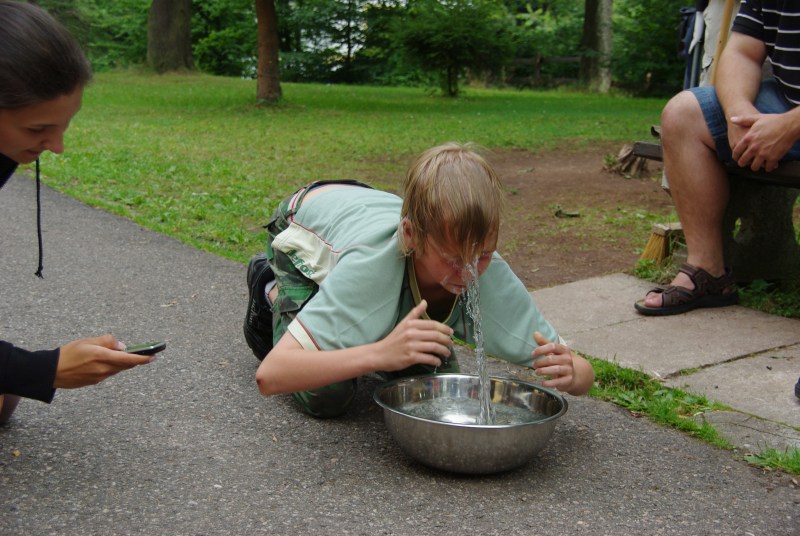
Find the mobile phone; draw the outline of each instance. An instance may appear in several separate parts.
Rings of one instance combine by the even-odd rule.
[[[140,355],[153,355],[164,350],[166,347],[166,342],[150,342],[144,344],[128,346],[126,348],[124,351],[128,353]]]

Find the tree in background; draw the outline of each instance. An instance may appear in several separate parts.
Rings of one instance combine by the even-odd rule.
[[[257,102],[275,103],[281,98],[282,94],[280,83],[279,57],[278,20],[274,0],[256,0],[256,12],[258,28],[258,58],[257,81]]]
[[[458,90],[459,78],[492,72],[484,81],[501,86],[507,83],[528,88],[576,83],[579,65],[568,60],[580,53],[586,0],[369,0],[273,0],[277,13],[278,60],[279,80],[303,82],[421,85],[437,78],[445,93]],[[612,49],[613,86],[635,94],[666,96],[682,89],[684,61],[677,54],[679,11],[687,0],[614,0]],[[147,54],[148,11],[155,0],[37,0],[39,4],[61,20],[82,43],[96,71],[146,63]],[[202,71],[217,75],[256,78],[258,61],[258,27],[254,0],[191,0],[191,52],[187,57]],[[189,0],[156,0],[179,8]]]
[[[515,63],[507,72],[506,82],[523,87],[547,86],[578,82],[579,74],[578,53],[582,36],[584,9],[583,0],[550,0],[534,2],[523,0],[506,0],[506,5],[514,12],[517,23],[515,27]]]
[[[193,70],[193,66],[191,42],[191,0],[152,0],[148,17],[147,48],[147,64],[160,74],[170,71],[185,70]]]
[[[394,30],[399,44],[412,62],[417,64],[424,70],[438,75],[443,93],[454,98],[459,92],[459,79],[469,70],[475,73],[496,71],[501,69],[513,54],[511,35],[511,20],[503,5],[489,0],[414,0],[408,4],[407,17],[395,24]]]
[[[693,3],[685,0],[616,0],[614,8],[614,29],[613,64],[615,83],[622,88],[639,95],[656,95],[663,96],[676,93],[682,88],[685,63],[678,53],[678,28],[680,21],[680,8]]]
[[[611,85],[612,26],[612,0],[585,0],[585,8],[582,40],[581,45],[581,80],[589,90],[606,94],[610,89]]]
[[[116,0],[112,2],[101,0],[38,0],[38,4],[63,23],[83,46],[95,70],[102,70],[144,63],[146,58],[147,42],[147,14],[151,0]]]
[[[257,40],[258,32],[254,0],[203,0],[193,2],[192,11],[192,28],[193,58],[198,69],[208,73],[226,76],[255,78],[257,70]]]

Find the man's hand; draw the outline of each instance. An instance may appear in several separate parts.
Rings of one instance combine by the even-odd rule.
[[[730,123],[736,127],[729,129],[733,159],[742,167],[748,167],[754,171],[764,168],[768,172],[777,168],[779,162],[797,140],[793,132],[793,118],[786,114],[765,114],[755,113],[730,117]]]

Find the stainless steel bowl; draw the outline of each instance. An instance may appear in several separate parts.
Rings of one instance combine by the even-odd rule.
[[[529,382],[508,378],[490,377],[492,403],[499,415],[514,412],[507,424],[477,425],[479,409],[479,379],[477,375],[457,374],[435,374],[394,380],[377,387],[373,398],[383,409],[386,426],[399,445],[408,455],[431,467],[459,473],[484,474],[506,471],[526,464],[546,445],[553,433],[557,421],[568,409],[567,401],[558,393]]]

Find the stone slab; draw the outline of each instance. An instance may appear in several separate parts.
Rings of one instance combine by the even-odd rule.
[[[681,315],[662,317],[645,317],[635,312],[633,304],[650,286],[633,277],[616,274],[534,292],[533,296],[547,317],[574,349],[594,357],[617,362],[623,366],[641,370],[660,378],[666,378],[682,370],[719,364],[751,354],[800,343],[800,320],[783,318],[765,314],[739,306],[711,309],[700,309]]]
[[[700,370],[694,373],[673,378],[667,381],[668,385],[701,394],[743,412],[800,429],[800,400],[794,394],[794,386],[800,375],[800,345],[795,345],[790,347],[767,352],[716,366]]]

